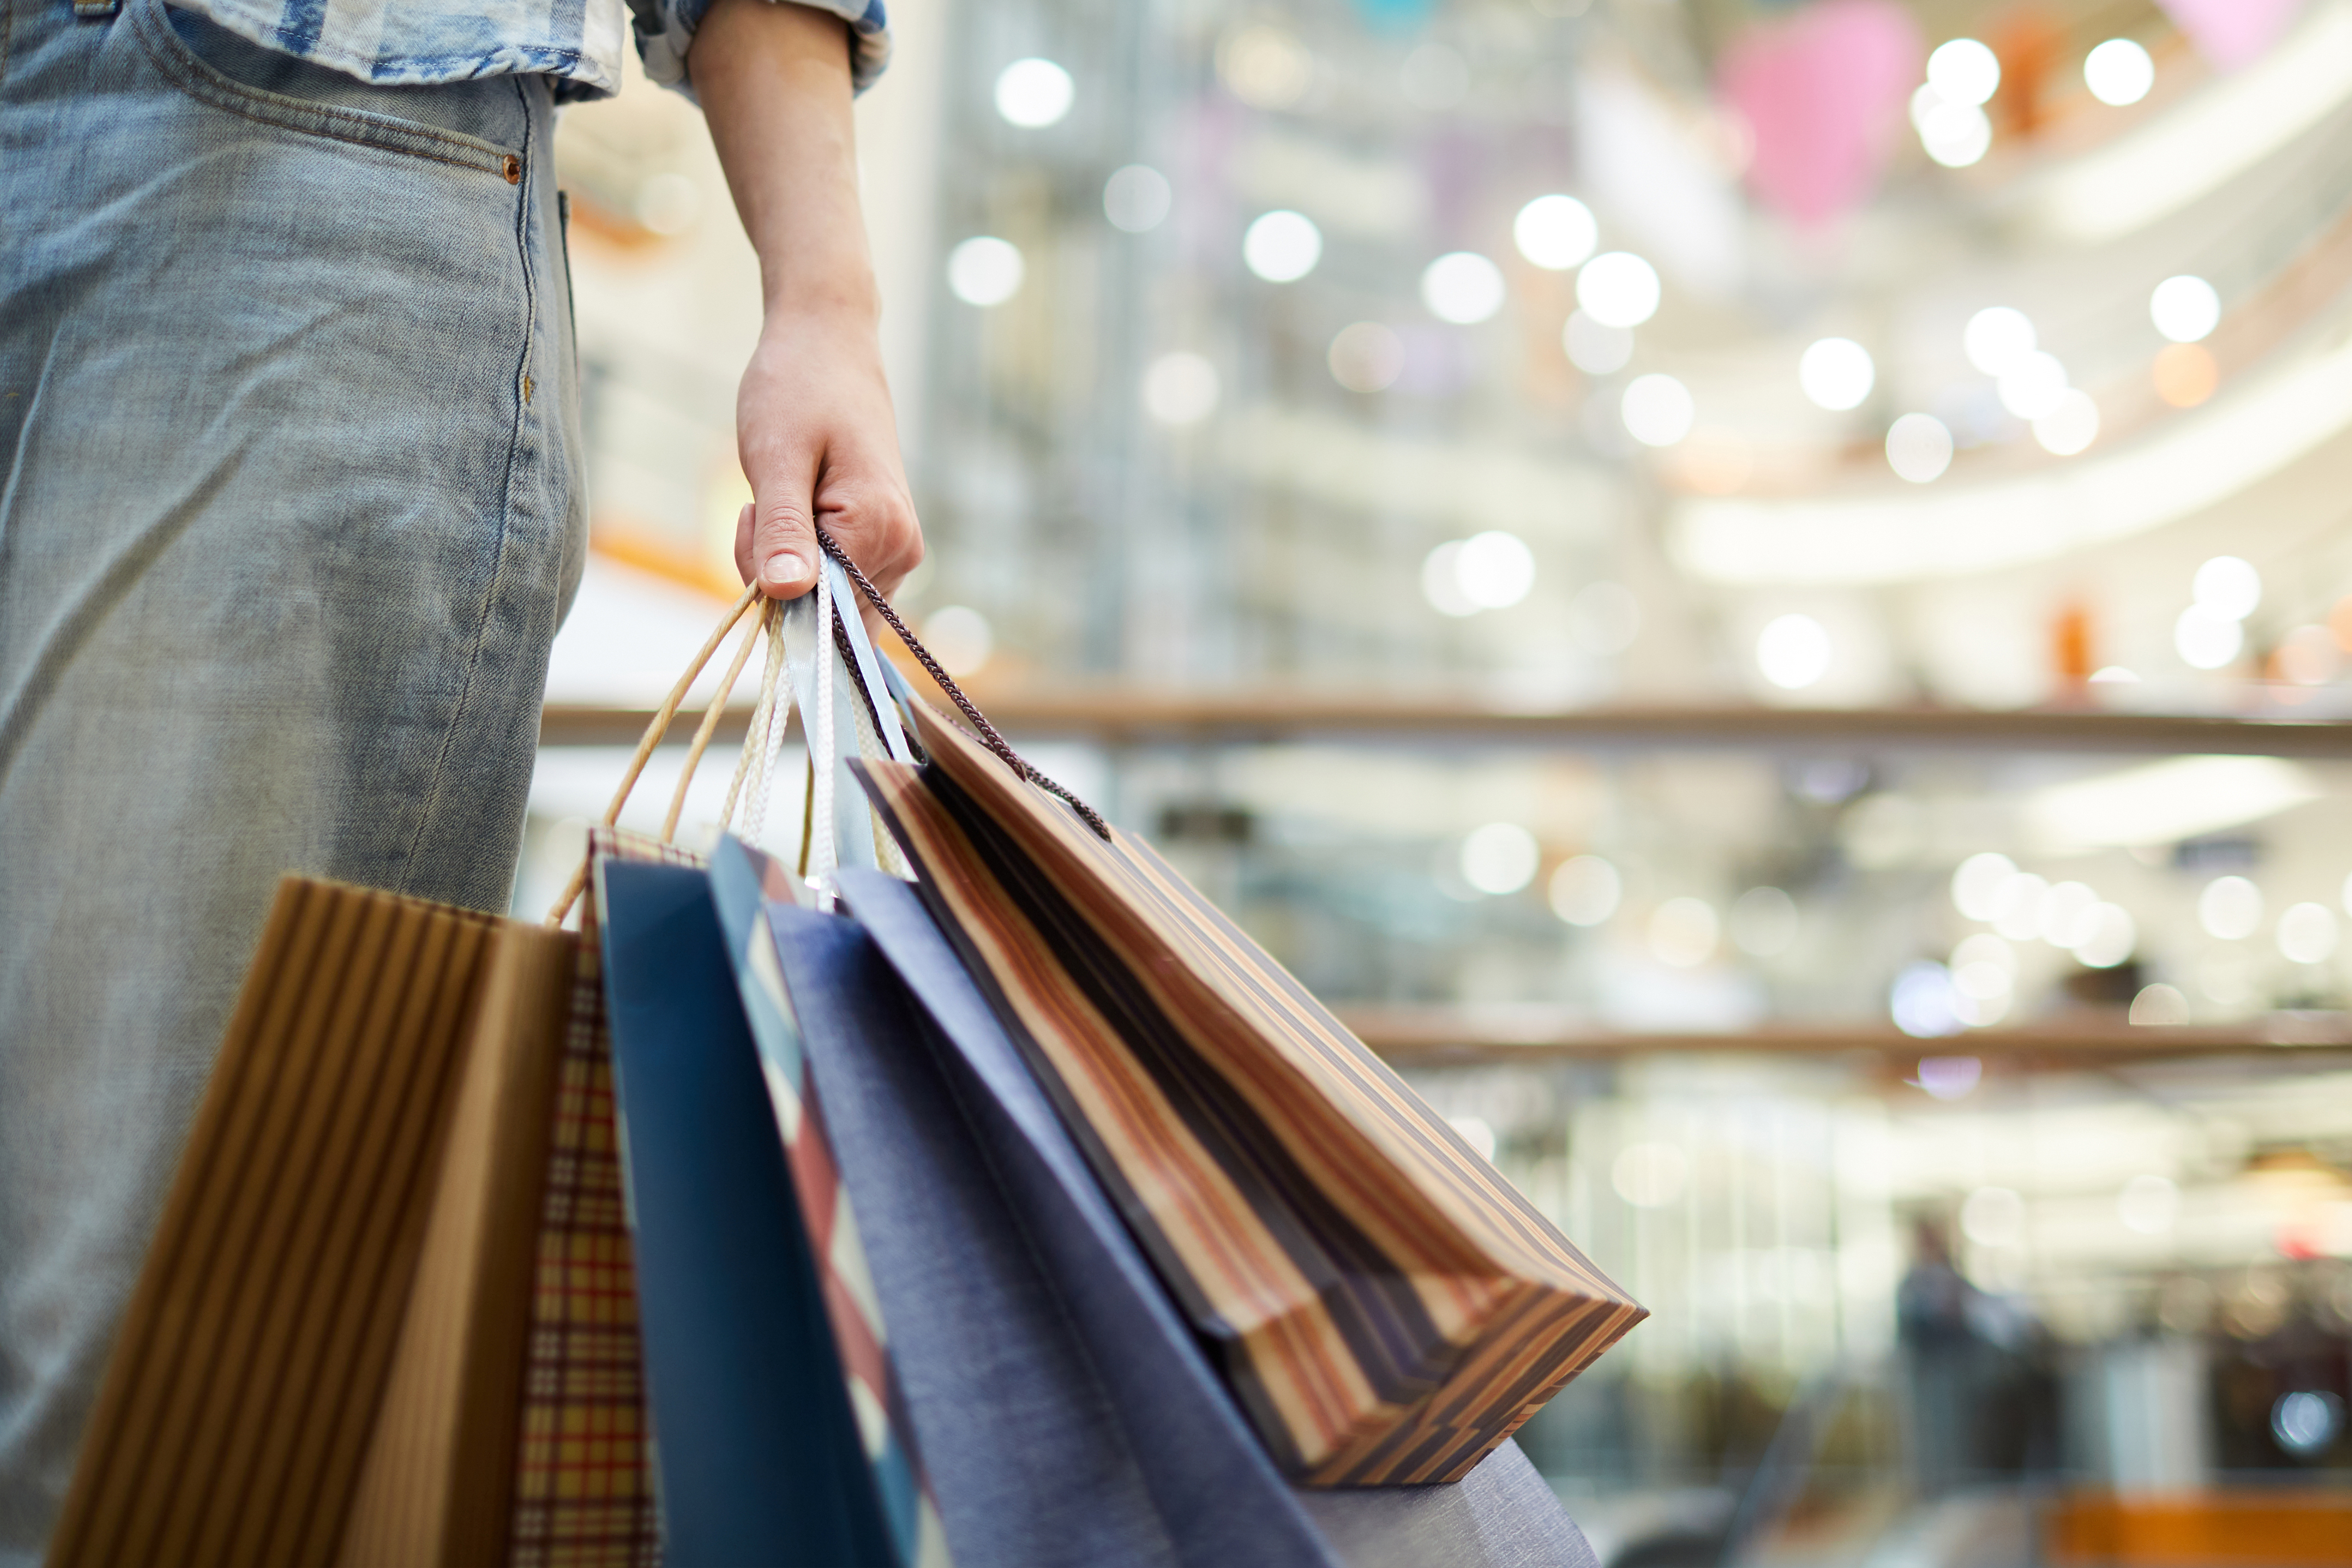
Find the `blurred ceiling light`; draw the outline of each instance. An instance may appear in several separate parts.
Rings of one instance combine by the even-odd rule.
[[[1662,448],[1675,445],[1690,432],[1696,415],[1696,404],[1688,389],[1676,377],[1654,372],[1638,377],[1627,384],[1621,401],[1621,411],[1627,431],[1644,445]]]
[[[2021,871],[2009,879],[2003,888],[1994,922],[1996,931],[2015,942],[2036,940],[2040,934],[2042,900],[2050,885],[2038,874]]]
[[[1964,1202],[1960,1213],[1960,1229],[1969,1241],[1985,1247],[2005,1247],[2019,1244],[2025,1237],[2027,1214],[2023,1199],[2014,1189],[1989,1185],[1973,1191]]]
[[[1621,653],[1632,644],[1639,632],[1642,620],[1639,600],[1630,589],[1614,582],[1603,580],[1588,584],[1572,596],[1568,606],[1568,626],[1570,637],[1586,653],[1606,656]]]
[[[1922,1038],[1945,1037],[1957,1033],[1962,1026],[1949,974],[1943,965],[1925,959],[1907,965],[1898,973],[1890,992],[1889,1010],[1893,1022],[1906,1035]]]
[[[1654,912],[1648,927],[1648,944],[1653,957],[1670,967],[1691,968],[1706,963],[1714,953],[1718,941],[1718,919],[1712,906],[1698,898],[1684,896],[1667,900]]]
[[[2197,342],[2210,334],[2219,323],[2222,308],[2216,289],[2207,279],[2192,275],[2179,275],[2165,279],[2153,289],[2150,300],[2150,316],[2160,334],[2176,342]]]
[[[2083,920],[2099,903],[2096,893],[2085,883],[2068,879],[2049,887],[2041,897],[2037,912],[2038,935],[2052,945],[2071,950],[2090,933]]]
[[[2070,457],[2082,453],[2095,440],[2100,427],[2100,414],[2095,399],[2080,389],[2069,388],[2062,394],[2054,406],[2031,423],[2036,442],[2054,456]]]
[[[1591,256],[1597,244],[1597,224],[1589,208],[1572,196],[1555,194],[1538,196],[1522,206],[1514,222],[1514,239],[1520,252],[1532,264],[1549,270],[1568,270],[1581,265]]]
[[[1127,165],[1114,172],[1104,184],[1103,205],[1108,220],[1124,232],[1139,233],[1153,229],[1167,217],[1172,206],[1172,189],[1167,178],[1155,169],[1140,163]]]
[[[1956,1012],[1963,1024],[1971,1026],[1984,1026],[1997,1022],[2007,1014],[2014,993],[2010,974],[1996,965],[1979,961],[1950,969]]]
[[[1562,331],[1563,346],[1572,363],[1591,375],[1607,375],[1621,369],[1630,361],[1635,338],[1631,329],[1603,325],[1580,310],[1571,312]]]
[[[2006,374],[2037,348],[2038,337],[2032,322],[2021,311],[2002,305],[1981,309],[1969,319],[1963,331],[1963,349],[1971,364],[1984,374],[1997,377]]]
[[[1465,325],[1479,323],[1494,316],[1505,300],[1506,288],[1502,273],[1490,259],[1475,252],[1459,251],[1441,256],[1426,267],[1421,280],[1421,297],[1429,310],[1442,321]]]
[[[1989,922],[1997,917],[2002,907],[2002,897],[2011,879],[2018,874],[2018,868],[2009,858],[1996,852],[1981,852],[1967,858],[1956,869],[1950,881],[1950,895],[1956,910],[1968,920]]]
[[[1930,84],[1922,82],[1912,93],[1908,100],[1907,112],[1915,131],[1923,131],[1927,116],[1936,109],[1948,101]]]
[[[1747,889],[1730,907],[1728,926],[1734,943],[1743,952],[1757,957],[1775,957],[1786,952],[1796,940],[1799,920],[1797,905],[1786,891],[1776,887],[1761,886]]]
[[[1313,221],[1297,211],[1278,209],[1263,214],[1250,224],[1244,236],[1244,259],[1251,273],[1272,283],[1288,283],[1308,275],[1319,261],[1322,247],[1321,234]]]
[[[2153,89],[2156,67],[2147,49],[2136,41],[2115,37],[2094,47],[2085,57],[2083,70],[2085,86],[2095,99],[2108,105],[2121,107],[2138,102]]]
[[[1213,364],[1203,356],[1187,351],[1164,354],[1151,363],[1143,380],[1142,395],[1147,412],[1158,422],[1176,427],[1198,423],[1213,411],[1220,398],[1220,379]]]
[[[1927,64],[1927,81],[1948,102],[1977,106],[1989,101],[2000,85],[2002,69],[1993,49],[1977,39],[1963,37],[1948,41],[1932,51]]]
[[[1536,577],[1536,562],[1528,545],[1515,534],[1498,530],[1482,531],[1464,541],[1454,561],[1454,573],[1464,596],[1483,610],[1507,608],[1522,601],[1531,590]]]
[[[1929,108],[1921,119],[1919,130],[1922,144],[1930,158],[1942,166],[1954,168],[1968,167],[1980,161],[1990,148],[1993,127],[1983,110],[1974,105],[1941,101]]]
[[[2252,823],[2319,797],[2321,792],[2310,773],[2298,763],[2277,758],[2193,754],[2142,763],[2088,778],[2042,787],[2026,795],[2020,809],[2020,826],[2036,848],[2058,855],[2092,849],[2168,845]]]
[[[2194,668],[2210,670],[2226,667],[2237,658],[2243,647],[2243,631],[2240,623],[2196,605],[2183,610],[2175,622],[2174,641],[2179,658]]]
[[[2118,1217],[2125,1227],[2141,1235],[2157,1236],[2169,1232],[2176,1221],[2179,1202],[2179,1190],[2173,1182],[2160,1175],[2144,1174],[2133,1177],[2121,1190],[2117,1201]]]
[[[2301,1461],[2316,1460],[2329,1449],[2345,1426],[2344,1399],[2332,1391],[2305,1388],[2283,1393],[2273,1404],[2269,1424],[2272,1434],[2281,1448]]]
[[[2218,386],[2218,364],[2208,350],[2194,344],[2171,343],[2157,353],[2152,368],[2152,383],[2161,401],[2179,409],[2196,406],[2210,398]]]
[[[2188,206],[2243,174],[2326,120],[2352,95],[2352,6],[2312,5],[2298,35],[2246,68],[2217,80],[2146,123],[2086,154],[2051,169],[2031,198],[2047,229],[2079,244],[2111,240]]]
[[[1461,875],[1472,887],[1493,897],[1518,892],[1531,882],[1539,865],[1540,852],[1536,839],[1526,828],[1510,822],[1491,822],[1474,830],[1464,839],[1460,858]]]
[[[2080,940],[2072,945],[2076,960],[2089,968],[2116,968],[2132,956],[2137,943],[2137,926],[2129,912],[2115,903],[2103,901],[2094,905],[2084,915]]]
[[[933,612],[922,621],[922,637],[927,647],[950,675],[961,678],[977,672],[987,663],[993,650],[992,631],[989,622],[977,609],[950,604]]]
[[[1075,84],[1068,71],[1051,60],[1034,58],[1013,61],[1000,73],[995,85],[994,102],[1000,115],[1010,123],[1022,128],[1045,128],[1065,119],[1074,102]]]
[[[1401,68],[1399,82],[1407,101],[1421,109],[1440,111],[1455,108],[1467,97],[1471,84],[1470,69],[1461,55],[1442,45],[1430,42],[1412,50]]]
[[[1025,269],[1021,251],[1010,242],[1000,237],[983,236],[966,239],[954,247],[948,259],[948,279],[951,291],[965,302],[983,308],[999,305],[1013,297],[1021,288]]]
[[[1556,868],[1549,886],[1549,901],[1555,914],[1567,924],[1586,928],[1601,925],[1614,914],[1622,899],[1622,884],[1617,869],[1607,859],[1589,854],[1571,858]]]
[[[1890,426],[1885,445],[1889,466],[1897,476],[1916,484],[1927,484],[1938,479],[1949,468],[1954,448],[1951,434],[1941,421],[1927,414],[1913,413],[1899,416]]]
[[[2281,917],[2276,932],[2277,944],[2283,955],[2294,963],[2311,964],[2323,963],[2335,953],[2339,941],[2336,916],[2324,905],[2314,902],[2303,902],[2291,906]]]
[[[1361,321],[1341,329],[1331,341],[1327,361],[1334,379],[1348,390],[1368,394],[1382,391],[1393,384],[1404,368],[1405,348],[1398,334],[1381,323]]]
[[[1576,296],[1583,313],[1603,327],[1630,328],[1641,325],[1655,314],[1661,300],[1661,283],[1655,269],[1644,258],[1628,252],[1616,251],[1598,255],[1581,268],[1577,278]]]
[[[2197,908],[2200,923],[2208,934],[2219,940],[2234,941],[2252,935],[2262,921],[2263,901],[2259,889],[2248,879],[2232,875],[2212,879],[2200,894]]]
[[[2128,1024],[2147,1026],[2177,1026],[2189,1022],[2189,1010],[2185,994],[2173,985],[2158,983],[2143,987],[2135,997],[2127,1016]]]
[[[2212,614],[2235,621],[2244,619],[2261,604],[2263,586],[2258,570],[2241,557],[2218,556],[2202,563],[2192,578],[2191,597],[2196,605]]]
[[[1611,1165],[1612,1186],[1624,1201],[1637,1207],[1651,1208],[1667,1206],[1683,1194],[1687,1181],[1687,1159],[1679,1148],[1664,1142],[1641,1142],[1631,1145],[1619,1153]]]
[[[1865,347],[1851,339],[1833,337],[1817,340],[1803,352],[1799,363],[1799,383],[1808,398],[1821,407],[1833,411],[1846,411],[1859,406],[1874,384],[1874,363]]]
[[[1218,48],[1218,70],[1227,88],[1244,102],[1261,110],[1277,110],[1291,108],[1304,97],[1313,79],[1314,62],[1307,51],[1291,34],[1275,26],[1262,25],[1244,27],[1228,36]]]
[[[2002,405],[2016,417],[2029,421],[2038,419],[2056,410],[2069,384],[2063,363],[2045,351],[2034,351],[2021,357],[1997,382],[1998,394]]]
[[[1955,948],[1948,962],[1948,967],[1955,973],[1972,964],[1989,964],[1998,970],[2005,980],[2013,980],[2018,971],[2019,960],[2011,944],[1994,932],[1976,932],[1963,939]]]
[[[2308,625],[2293,629],[2281,642],[2276,652],[2279,673],[2291,683],[2302,686],[2321,686],[2334,679],[2343,668],[2344,656],[2328,626]]]
[[[1781,689],[1797,690],[1815,685],[1829,670],[1834,653],[1828,631],[1813,616],[1794,613],[1782,615],[1767,624],[1759,635],[1755,653],[1758,668],[1768,681]]]
[[[1455,540],[1439,544],[1424,558],[1420,579],[1424,599],[1443,615],[1458,618],[1477,614],[1484,606],[1469,597],[1463,589],[1457,565],[1465,542]]]
[[[1974,1056],[1925,1057],[1918,1061],[1914,1082],[1934,1099],[1948,1100],[1964,1098],[1976,1088],[1982,1077],[1982,1061]]]

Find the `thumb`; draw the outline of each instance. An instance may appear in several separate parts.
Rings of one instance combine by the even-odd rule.
[[[756,479],[751,555],[760,587],[770,598],[791,599],[807,591],[814,583],[818,552],[811,507],[814,478],[813,463],[805,475],[789,467],[784,473],[767,476],[764,484]]]

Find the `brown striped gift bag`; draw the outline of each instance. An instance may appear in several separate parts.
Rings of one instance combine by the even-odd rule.
[[[1141,840],[1052,798],[989,731],[997,755],[919,703],[911,703],[928,763],[852,763],[919,876],[917,886],[1042,1079],[1173,1295],[1221,1359],[1229,1382],[1278,1462],[1307,1485],[1335,1486],[1457,1480],[1645,1313],[1402,1081]]]

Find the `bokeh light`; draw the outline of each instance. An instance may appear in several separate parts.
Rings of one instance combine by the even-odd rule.
[[[923,619],[921,633],[926,647],[950,675],[961,678],[979,672],[992,655],[994,641],[991,625],[981,612],[966,605],[948,605],[934,611]]]
[[[2069,386],[2068,376],[2063,363],[2046,351],[2034,351],[2021,357],[1998,379],[1998,394],[2001,405],[2019,419],[2033,421],[2055,411]]]
[[[1970,363],[1980,372],[1999,378],[2038,347],[2038,334],[2031,320],[2013,307],[1993,306],[1976,311],[1963,331],[1963,349]]]
[[[1484,825],[1465,837],[1460,858],[1462,878],[1481,892],[1493,896],[1506,896],[1522,889],[1533,880],[1539,863],[1540,848],[1533,835],[1521,826],[1505,820]]]
[[[2177,617],[2174,628],[2174,642],[2177,654],[2192,668],[2206,670],[2221,668],[2237,658],[2243,647],[2243,632],[2240,622],[2193,604]]]
[[[1019,248],[1001,237],[984,236],[965,239],[950,253],[947,271],[950,289],[962,301],[983,308],[993,307],[1010,299],[1020,289],[1026,268]]]
[[[1514,221],[1514,239],[1520,252],[1532,264],[1549,270],[1568,270],[1582,265],[1593,253],[1598,240],[1597,224],[1588,206],[1572,196],[1556,194],[1536,197],[1522,207]]]
[[[1696,416],[1696,403],[1686,386],[1676,378],[1664,374],[1654,373],[1639,376],[1627,384],[1621,400],[1621,412],[1627,430],[1643,445],[1662,448],[1675,445],[1688,435]]]
[[[1549,901],[1555,914],[1564,922],[1584,929],[1603,924],[1616,912],[1622,899],[1622,880],[1614,864],[1598,856],[1584,854],[1565,860],[1554,872],[1549,886]]]
[[[1647,933],[1651,955],[1670,967],[1689,968],[1700,965],[1713,956],[1719,940],[1719,920],[1712,905],[1696,897],[1680,896],[1664,900],[1653,913]]]
[[[2218,386],[2219,366],[2210,352],[2200,345],[2173,343],[2158,352],[2152,365],[2152,383],[2159,399],[2177,408],[2198,406],[2210,397]]]
[[[1633,328],[1654,317],[1661,302],[1662,288],[1658,274],[1649,262],[1631,252],[1602,253],[1585,264],[1578,274],[1576,289],[1579,307],[1593,321],[1606,327]]]
[[[1302,44],[1290,33],[1267,24],[1243,27],[1228,37],[1218,49],[1218,71],[1226,87],[1244,102],[1262,110],[1279,110],[1295,107],[1306,94],[1314,80],[1314,59]]]
[[[1160,356],[1148,367],[1143,384],[1143,404],[1152,418],[1165,425],[1180,426],[1199,423],[1216,408],[1220,395],[1220,379],[1214,366],[1202,354],[1179,351]]]
[[[1968,920],[1990,922],[2000,914],[2007,885],[2019,869],[2007,856],[1989,850],[1970,856],[1957,868],[1950,881],[1950,896],[1957,910]]]
[[[2211,879],[2200,893],[2197,907],[2198,920],[2206,933],[2221,941],[2237,941],[2252,935],[2261,923],[2264,903],[2258,887],[2243,876],[2229,875]]]
[[[1049,59],[1033,58],[1013,61],[1001,72],[995,83],[994,102],[1000,115],[1009,123],[1022,128],[1044,128],[1058,122],[1067,115],[1074,100],[1075,84],[1068,71]]]
[[[1461,251],[1440,256],[1424,269],[1421,281],[1421,295],[1424,304],[1439,320],[1456,324],[1475,324],[1491,319],[1502,306],[1507,293],[1502,273],[1489,258],[1475,252]]]
[[[1620,370],[1630,361],[1634,345],[1634,335],[1629,328],[1606,326],[1580,310],[1570,313],[1562,332],[1563,348],[1573,364],[1589,374],[1606,375]]]
[[[1969,167],[1981,160],[1990,149],[1992,138],[1992,125],[1983,110],[1973,105],[1943,101],[1932,105],[1920,119],[1919,130],[1922,144],[1931,160],[1948,168]]]
[[[2073,950],[2076,960],[2089,968],[2115,968],[2131,958],[2137,946],[2137,925],[2129,912],[2119,905],[2104,901],[2093,905],[2083,918]]]
[[[1328,364],[1336,382],[1351,391],[1369,394],[1385,390],[1395,383],[1403,369],[1406,350],[1399,335],[1380,322],[1358,321],[1344,328],[1335,335],[1328,352]]]
[[[2150,317],[2159,333],[2176,342],[2195,342],[2210,335],[2219,324],[2221,308],[2218,293],[2210,282],[2192,275],[2176,275],[2157,285],[2150,297]]]
[[[1244,261],[1253,274],[1270,282],[1287,283],[1305,277],[1313,270],[1321,257],[1322,240],[1319,229],[1307,216],[1288,209],[1276,209],[1261,215],[1250,224],[1244,236]]]
[[[2083,70],[2085,86],[2095,98],[2106,105],[2121,107],[2138,102],[2153,89],[2156,67],[2147,50],[2136,41],[2115,37],[2094,47],[2085,57]]]
[[[2070,388],[2063,392],[2053,406],[2031,423],[2035,441],[2053,455],[2071,458],[2088,448],[2096,438],[2100,426],[2099,410],[2095,400],[2084,390]]]
[[[2191,580],[2192,603],[2210,613],[2233,620],[2244,620],[2260,604],[2263,588],[2259,572],[2247,561],[2236,556],[2216,556],[2201,563]]]
[[[2001,67],[1992,48],[1974,38],[1961,37],[1947,41],[1931,52],[1927,64],[1927,82],[1945,102],[1978,106],[1990,100],[2001,79]]]
[[[1890,991],[1889,1012],[1893,1022],[1906,1035],[1924,1039],[1957,1034],[1962,1026],[1950,975],[1943,964],[1926,959],[1909,963],[1897,975]]]
[[[1766,625],[1759,634],[1754,652],[1759,670],[1772,685],[1785,690],[1800,690],[1816,684],[1829,671],[1833,657],[1833,647],[1827,630],[1815,617],[1798,613],[1781,615]]]
[[[1166,219],[1172,206],[1172,188],[1164,175],[1150,165],[1129,164],[1114,172],[1104,184],[1103,205],[1107,219],[1124,232],[1139,233],[1150,231]]]
[[[2280,953],[2294,963],[2311,964],[2322,963],[2335,953],[2338,943],[2338,929],[2335,914],[2325,906],[2315,902],[2300,902],[2289,907],[2282,915],[2275,934]]]
[[[1937,479],[1948,469],[1955,447],[1950,431],[1941,421],[1927,414],[1913,413],[1899,416],[1890,426],[1885,445],[1889,466],[1898,477],[1914,483],[1925,484]]]
[[[1522,601],[1534,587],[1537,563],[1528,545],[1517,536],[1506,531],[1489,530],[1466,538],[1454,560],[1454,571],[1464,596],[1482,609],[1507,608]]]
[[[1832,337],[1817,340],[1805,350],[1799,363],[1799,382],[1807,397],[1818,405],[1835,412],[1855,409],[1868,395],[1875,381],[1875,368],[1871,355],[1861,343],[1846,338]]]

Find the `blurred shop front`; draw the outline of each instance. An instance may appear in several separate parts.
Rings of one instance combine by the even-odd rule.
[[[1053,774],[1157,844],[1417,1085],[1653,1316],[1521,1433],[1606,1563],[2352,1563],[2352,0],[904,0],[897,63],[858,111],[891,374],[931,555],[899,603],[999,725]],[[562,880],[640,719],[733,587],[733,383],[758,327],[756,272],[688,104],[638,81],[563,121],[597,549],[556,660],[519,909]],[[696,783],[686,820],[713,823],[726,779]]]

